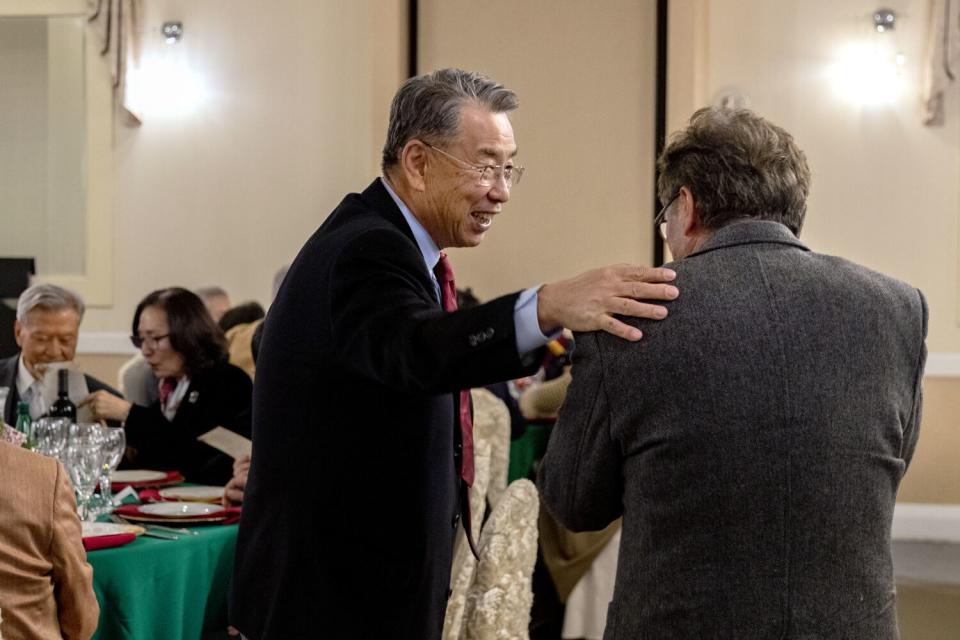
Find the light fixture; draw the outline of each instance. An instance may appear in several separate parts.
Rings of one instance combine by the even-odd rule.
[[[850,102],[865,107],[874,107],[894,103],[906,87],[904,74],[906,58],[897,48],[895,29],[897,16],[893,10],[882,8],[875,11],[870,18],[871,27],[869,36],[857,42],[850,42],[840,54],[831,71],[837,93]]]
[[[179,42],[183,35],[183,26],[181,22],[164,22],[161,31],[165,41],[168,44],[173,44]]]
[[[889,9],[878,9],[873,15],[874,26],[877,32],[882,33],[887,31],[891,31],[895,29],[896,15],[894,11]]]

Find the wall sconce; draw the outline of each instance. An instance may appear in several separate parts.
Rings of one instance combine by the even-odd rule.
[[[173,44],[178,42],[181,40],[183,33],[183,26],[181,22],[166,22],[162,24],[161,32],[167,44]]]
[[[878,9],[873,15],[874,25],[877,32],[882,33],[894,30],[896,17],[895,12],[889,9]]]
[[[870,34],[859,43],[852,44],[842,51],[832,70],[835,90],[850,102],[863,106],[876,106],[893,103],[902,92],[905,86],[904,73],[906,58],[896,47],[895,37],[896,13],[889,9],[877,9],[870,18]]]

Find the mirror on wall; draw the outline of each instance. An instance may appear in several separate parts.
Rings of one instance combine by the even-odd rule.
[[[3,211],[3,231],[0,235],[0,256],[36,257],[37,275],[59,274],[83,275],[85,270],[87,224],[86,109],[84,72],[85,20],[80,16],[0,17],[0,134],[0,207]]]

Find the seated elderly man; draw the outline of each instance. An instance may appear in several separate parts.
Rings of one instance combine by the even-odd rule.
[[[659,323],[629,319],[646,337],[636,344],[599,333],[578,333],[570,387],[541,467],[539,482],[545,504],[558,520],[575,530],[598,529],[623,516],[622,535],[613,600],[608,609],[605,638],[800,639],[892,640],[898,637],[890,538],[896,492],[917,444],[928,310],[919,290],[838,257],[814,253],[799,241],[811,176],[804,156],[789,133],[748,111],[710,108],[695,112],[688,127],[674,137],[659,159],[662,232],[676,261],[671,264],[684,295],[667,304],[670,314]]]
[[[67,289],[51,284],[38,284],[29,288],[21,294],[17,307],[17,318],[15,324],[15,339],[20,348],[20,353],[0,361],[0,387],[10,387],[3,415],[4,422],[14,424],[17,403],[21,401],[30,404],[32,418],[37,419],[49,409],[44,404],[44,374],[46,366],[52,363],[73,361],[76,351],[80,325],[86,307],[78,294]],[[92,392],[101,389],[113,391],[109,386],[90,376],[85,376],[88,390]],[[48,390],[46,397],[55,397],[56,389]]]
[[[87,562],[81,539],[81,525],[77,515],[73,489],[60,462],[0,441],[0,544],[0,637],[10,640],[52,638],[87,640],[92,636],[98,625],[99,609],[92,583],[92,569]]]

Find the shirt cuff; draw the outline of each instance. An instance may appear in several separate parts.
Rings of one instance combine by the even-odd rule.
[[[537,315],[538,295],[539,286],[524,290],[516,300],[514,311],[514,318],[517,348],[518,352],[521,356],[547,344],[551,340],[560,335],[562,328],[550,336],[546,336],[541,332]]]

